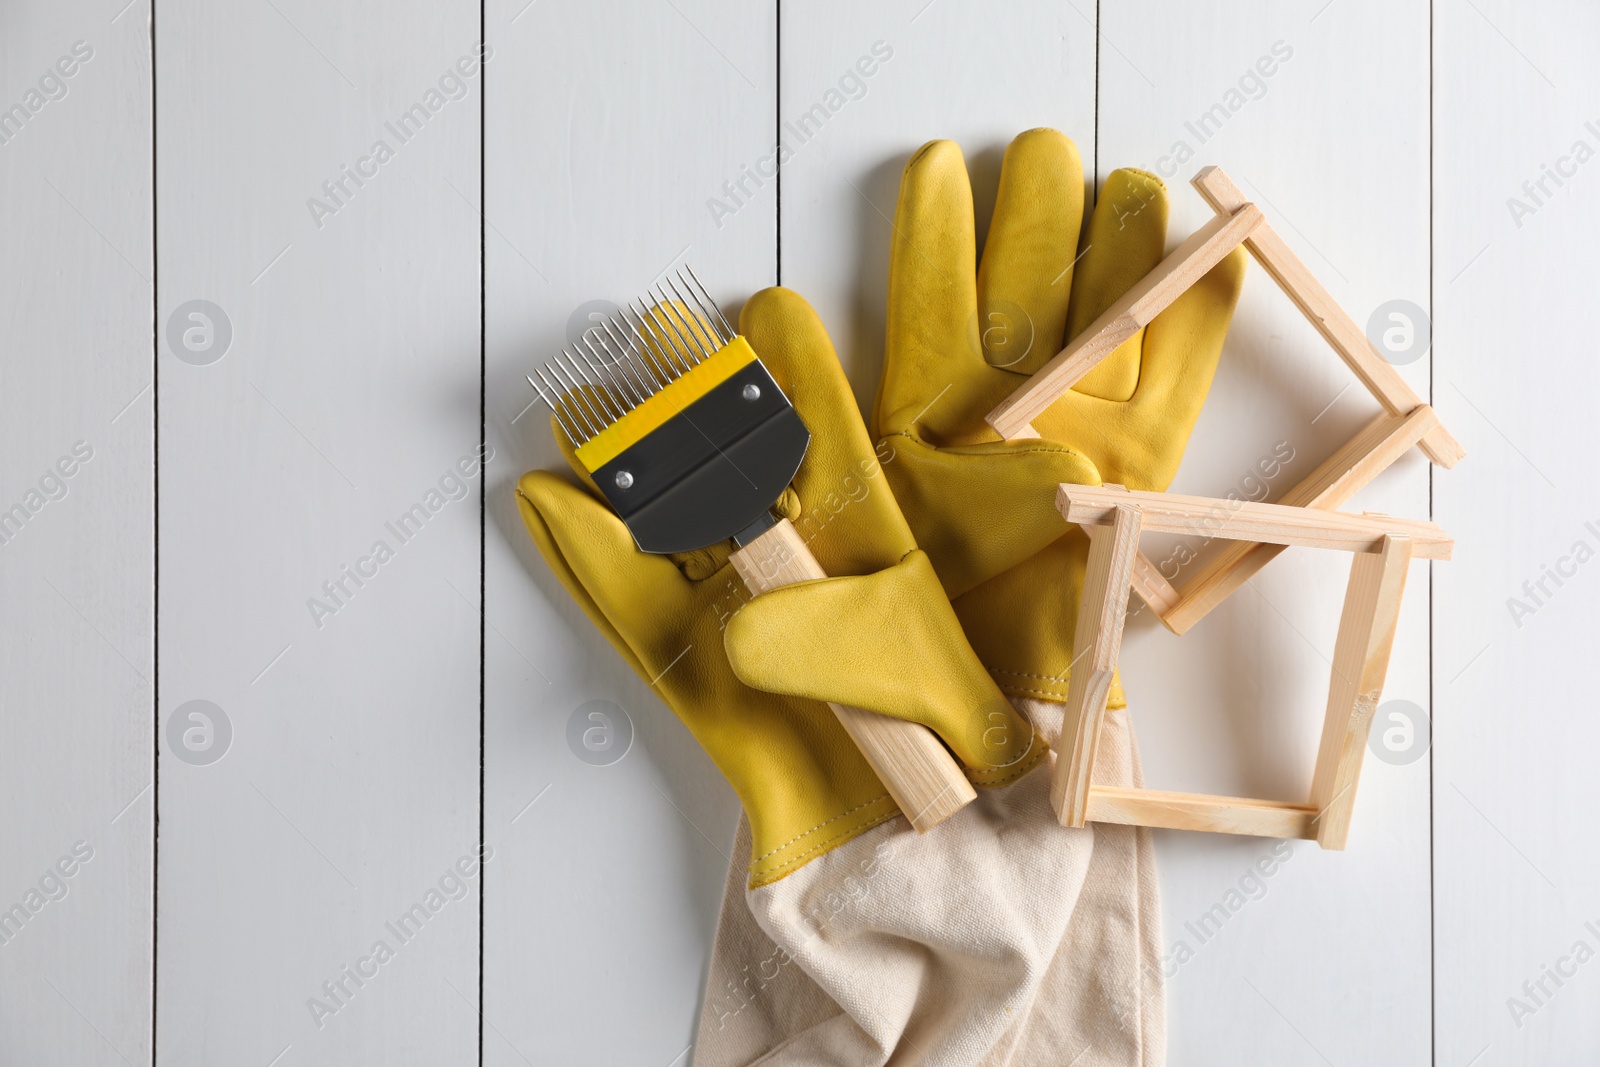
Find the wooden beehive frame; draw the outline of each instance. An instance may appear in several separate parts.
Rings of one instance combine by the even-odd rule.
[[[1143,328],[1242,242],[1380,403],[1385,410],[1280,499],[1282,506],[1334,510],[1415,445],[1435,463],[1448,469],[1465,456],[1462,447],[1442,425],[1431,407],[1420,399],[1268,223],[1261,212],[1218,167],[1206,167],[1192,181],[1216,214],[986,418],[1006,441],[1037,437],[1030,423],[1109,354]],[[1179,588],[1172,585],[1149,559],[1137,553],[1132,565],[1132,587],[1174,633],[1184,633],[1281,552],[1283,544],[1238,541],[1212,560]]]
[[[1102,822],[1315,840],[1327,849],[1343,849],[1368,736],[1384,684],[1409,563],[1413,559],[1448,559],[1454,543],[1432,522],[1231,500],[1129,491],[1120,486],[1061,485],[1056,504],[1066,520],[1090,529],[1091,542],[1076,627],[1062,746],[1052,781],[1052,803],[1063,826]],[[1310,798],[1300,803],[1092,785],[1093,770],[1143,532],[1188,534],[1202,531],[1210,537],[1282,547],[1294,545],[1353,552],[1354,558],[1337,635],[1328,697]]]

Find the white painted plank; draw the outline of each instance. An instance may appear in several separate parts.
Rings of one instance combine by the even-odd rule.
[[[1427,9],[1368,3],[1164,5],[1120,0],[1101,4],[1099,165],[1102,177],[1117,165],[1143,166],[1163,174],[1172,190],[1172,243],[1211,216],[1187,180],[1205,163],[1224,166],[1358,322],[1393,297],[1426,306],[1428,294],[1428,160]],[[1398,767],[1369,758],[1358,795],[1348,852],[1322,853],[1314,846],[1163,832],[1158,839],[1168,961],[1171,1062],[1175,1065],[1222,1063],[1425,1062],[1429,1054],[1429,773],[1426,759]],[[1293,800],[1307,795],[1349,559],[1292,549],[1182,639],[1168,634],[1147,614],[1130,623],[1122,660],[1150,786]],[[1379,408],[1260,268],[1252,269],[1209,401],[1174,489],[1208,494],[1277,495],[1300,479]],[[1428,570],[1414,566],[1384,698],[1428,706]],[[1427,466],[1415,454],[1381,477],[1350,508],[1427,517]],[[1427,362],[1402,368],[1410,384],[1427,395]],[[1179,549],[1175,539],[1146,539],[1159,561]]]
[[[1600,389],[1588,316],[1595,289],[1594,248],[1600,225],[1600,116],[1591,46],[1600,30],[1600,13],[1583,4],[1522,5],[1478,0],[1435,8],[1435,269],[1437,405],[1472,454],[1457,470],[1435,477],[1436,515],[1460,537],[1455,561],[1436,568],[1434,681],[1439,739],[1435,755],[1437,1063],[1590,1063],[1600,1037],[1600,861],[1590,846],[1600,732],[1595,716],[1594,621],[1600,593],[1593,557],[1600,549],[1593,398]]]
[[[488,432],[496,451],[488,479],[486,701],[486,837],[498,852],[485,886],[484,1063],[685,1063],[692,1034],[737,812],[736,798],[691,736],[600,636],[552,575],[523,530],[512,493],[521,472],[563,464],[523,374],[567,341],[572,316],[592,300],[622,301],[639,294],[670,266],[690,262],[731,316],[745,295],[775,280],[775,187],[745,182],[749,194],[729,217],[707,207],[730,182],[771,154],[775,135],[775,27],[773,7],[697,0],[658,4],[526,5],[526,0],[495,0],[487,6],[488,39],[496,50],[487,88],[487,244]],[[605,766],[584,763],[568,748],[568,720],[591,699],[623,708],[634,735],[622,758]]]
[[[199,320],[188,360],[163,335],[160,361],[160,710],[164,727],[193,700],[213,701],[231,721],[232,743],[221,760],[201,766],[163,731],[160,784],[157,1057],[164,1063],[476,1063],[479,868],[458,881],[448,873],[479,844],[479,485],[470,461],[479,439],[480,254],[478,5],[469,2],[343,5],[337,15],[300,0],[229,6],[179,0],[162,6],[156,21],[159,309],[162,333],[193,299],[215,303],[232,327],[226,352]],[[431,910],[418,932],[390,928],[415,903]],[[395,527],[414,505],[425,509],[406,532]],[[394,958],[371,959],[381,940]]]
[[[149,1061],[151,1046],[153,795],[153,455],[150,330],[152,291],[150,56],[145,2],[123,10],[32,2],[6,5],[0,15],[0,198],[6,207],[6,239],[0,257],[0,287],[7,295],[7,331],[0,407],[0,761],[0,1062],[104,1065]]]
[[[885,5],[811,4],[784,10],[783,113],[796,118],[832,90],[876,44],[888,53],[862,91],[809,140],[796,145],[783,173],[782,282],[805,296],[819,310],[865,411],[870,409],[882,363],[890,229],[902,170],[911,153],[931,139],[951,139],[961,144],[972,178],[981,249],[1006,146],[1019,132],[1042,125],[1060,129],[1076,141],[1087,169],[1094,155],[1094,6],[1036,3],[1008,5],[1002,19],[990,8],[963,0],[908,0]]]

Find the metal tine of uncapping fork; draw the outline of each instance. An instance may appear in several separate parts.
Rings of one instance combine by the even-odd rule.
[[[581,434],[575,434],[573,428],[569,425],[563,412],[551,398],[547,396],[539,383],[530,375],[525,375],[527,381],[535,390],[539,398],[552,413],[558,424],[571,442],[576,445]]]
[[[628,346],[662,372],[669,382],[681,377],[683,370],[662,351],[648,343],[626,314],[627,309],[619,309],[618,315],[612,317],[612,323],[620,331],[622,339]]]
[[[724,344],[730,343],[737,333],[727,324],[715,302],[696,280],[691,280],[693,273],[680,270],[678,274],[679,279],[701,311],[704,321],[714,335]]]
[[[655,328],[654,333],[666,347],[673,351],[680,361],[691,366],[697,365],[701,360],[682,342],[681,335],[663,306],[661,298],[651,290],[647,290],[646,295],[652,302],[649,311],[650,321]]]
[[[660,361],[647,348],[642,350],[633,341],[621,323],[613,316],[603,316],[600,321],[601,329],[621,348],[625,347],[633,353],[636,360],[647,363],[653,370],[653,374],[661,380],[664,385],[674,380],[678,375]],[[616,326],[621,335],[613,331],[612,326]]]
[[[606,412],[605,403],[593,394],[585,396],[578,387],[578,377],[568,365],[570,358],[563,363],[562,357],[567,354],[564,349],[544,365],[552,378],[559,382],[568,403],[579,411],[587,422],[591,416],[598,416],[598,426],[602,426],[611,421],[611,416]]]
[[[575,428],[581,423],[585,432],[581,435],[585,441],[597,433],[597,424],[591,419],[592,411],[587,404],[581,404],[577,402],[572,392],[560,384],[560,379],[551,363],[547,362],[544,368],[534,369],[540,379],[551,391],[552,395],[558,397],[567,410],[572,423]]]
[[[719,346],[714,341],[708,350],[702,340],[702,331],[696,330],[694,322],[695,317],[692,313],[684,314],[687,307],[686,301],[679,292],[669,276],[661,290],[666,291],[665,286],[671,286],[676,300],[669,305],[671,313],[675,316],[689,337],[690,342],[708,359]]]
[[[709,292],[689,265],[685,263],[685,268],[689,275],[715,312],[716,317],[720,322],[725,333],[727,340],[731,341],[737,334],[737,330],[731,325],[723,314],[719,306]]]
[[[700,362],[675,342],[670,331],[671,324],[658,304],[653,304],[646,310],[641,300],[637,306],[643,309],[641,321],[647,324],[646,328],[661,351],[670,355],[687,372]],[[647,296],[654,301],[655,297],[647,292]]]
[[[632,375],[636,382],[644,388],[646,397],[658,391],[662,384],[648,367],[641,367],[624,348],[613,351],[613,347],[601,333],[591,328],[592,342],[586,333],[585,343],[592,351],[597,345],[612,365],[622,364]],[[644,374],[639,373],[642,368]]]
[[[619,327],[625,330],[631,345],[637,349],[658,352],[663,362],[670,368],[674,377],[681,376],[684,370],[663,350],[653,345],[646,335],[648,328],[631,302],[619,307]]]
[[[585,382],[592,387],[586,394],[578,384],[578,374],[583,372],[571,355],[562,348],[557,358],[548,364],[553,375],[564,381],[569,396],[578,396],[591,413],[595,415],[598,427],[604,427],[621,415],[611,415],[609,410],[620,407],[605,388],[597,386],[584,375]],[[561,357],[566,357],[564,363]]]
[[[631,388],[641,402],[657,391],[657,387],[640,374],[639,370],[631,361],[614,353],[601,342],[598,350],[595,343],[602,341],[596,333],[592,341],[587,331],[583,337],[583,343],[593,359],[602,363],[629,382]]]
[[[721,345],[697,315],[691,310],[689,298],[684,295],[674,280],[669,276],[666,281],[678,299],[677,308],[688,310],[690,314],[684,315],[680,312],[679,318],[684,320],[687,328],[695,335],[695,343],[705,351],[705,347],[701,342],[702,338],[710,342],[712,351],[719,349]],[[706,352],[708,359],[712,352]]]
[[[618,408],[618,403],[614,402],[609,390],[597,385],[568,350],[562,349],[552,362],[546,364],[550,369],[550,374],[566,382],[566,396],[579,398],[579,402],[594,416],[598,426],[605,426],[621,417],[621,409],[613,413],[613,408]],[[585,393],[578,384],[579,373],[590,391]],[[564,363],[561,357],[567,357]]]
[[[650,323],[655,323],[659,328],[654,331],[656,338],[654,346],[666,360],[678,369],[680,375],[692,369],[693,364],[682,359],[671,344],[666,341],[654,314],[644,309],[643,301],[633,300],[627,308],[638,321],[638,326],[632,328],[644,345],[651,346],[652,342],[646,332],[650,330]]]
[[[600,322],[600,331],[595,332],[595,340],[610,353],[614,343],[618,358],[626,361],[637,371],[642,373],[642,377],[653,393],[664,387],[671,378],[661,373],[654,363],[637,355],[612,334],[604,318]],[[606,335],[602,338],[601,331]]]
[[[663,289],[660,293],[652,294],[657,308],[689,355],[694,358],[696,363],[703,362],[702,356],[697,356],[694,351],[695,347],[700,347],[704,356],[708,357],[711,353],[703,351],[703,346],[693,346],[674,320],[679,316],[674,315],[675,309],[671,307],[671,299],[665,296]]]
[[[574,379],[573,391],[595,415],[598,426],[604,427],[623,414],[622,407],[610,389],[596,379],[591,379],[582,361],[576,359],[563,348],[561,355],[565,356],[568,376]],[[585,391],[577,383],[575,378],[580,375],[589,388]]]
[[[595,377],[605,384],[608,393],[623,414],[635,409],[638,398],[627,382],[610,363],[596,363],[587,357],[584,363],[595,373]],[[573,346],[573,353],[581,356],[577,346]]]
[[[575,343],[572,347],[572,354],[584,360],[590,370],[610,384],[620,401],[631,411],[641,399],[626,377],[613,365],[584,356],[581,348]]]
[[[649,293],[654,303],[651,309],[652,321],[658,323],[663,340],[677,355],[680,360],[690,366],[696,366],[703,361],[701,356],[690,346],[686,344],[681,331],[677,326],[666,305],[666,300],[657,293]]]
[[[716,322],[712,311],[692,284],[680,272],[679,276],[695,305],[699,309],[701,314],[697,318],[708,332],[716,337],[718,343],[724,346],[732,341],[732,337],[724,334],[722,328]]]
[[[635,405],[643,399],[632,382],[614,362],[601,357],[594,351],[593,346],[588,340],[587,336],[580,336],[581,347],[577,342],[572,346],[575,353],[579,356],[598,374],[604,374],[608,379],[618,383],[618,387],[626,392],[627,396],[631,397]]]
[[[631,309],[624,305],[617,305],[617,313],[603,318],[602,323],[603,327],[608,321],[610,327],[615,327],[615,336],[619,336],[619,342],[625,344],[636,352],[649,353],[649,347],[639,330],[628,316]],[[675,369],[667,363],[669,379],[676,376]],[[662,365],[659,361],[655,361],[658,368]],[[612,331],[607,326],[608,332]]]
[[[581,435],[586,441],[597,432],[596,425],[592,418],[592,409],[586,405],[577,403],[572,389],[565,384],[552,362],[547,362],[543,368],[535,368],[540,379],[563,404],[567,409],[575,426],[581,423],[584,431]],[[604,425],[603,421],[598,425]]]

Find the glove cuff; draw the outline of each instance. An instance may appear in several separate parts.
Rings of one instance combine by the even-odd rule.
[[[748,884],[751,889],[774,883],[819,856],[902,814],[893,801],[886,793],[846,810],[761,851],[763,835],[752,825],[753,845],[748,870]],[[747,805],[746,818],[752,814]]]

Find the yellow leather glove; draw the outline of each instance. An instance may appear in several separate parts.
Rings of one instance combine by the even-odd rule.
[[[694,734],[737,792],[753,829],[750,886],[768,884],[897,814],[898,809],[824,701],[834,701],[919,722],[934,730],[960,760],[975,785],[999,785],[1019,777],[1042,759],[1046,748],[997,688],[969,646],[927,558],[916,545],[887,485],[832,345],[810,305],[787,289],[767,289],[750,298],[740,317],[741,329],[813,434],[808,454],[777,508],[793,522],[831,578],[788,586],[751,601],[728,561],[729,544],[668,558],[639,552],[625,526],[593,491],[545,470],[524,474],[517,488],[518,508],[535,543],[566,588],[639,676],[651,684]],[[569,463],[586,480],[558,429]]]
[[[952,141],[930,141],[911,158],[902,177],[891,248],[885,364],[874,415],[874,430],[895,457],[884,469],[920,545],[927,551],[976,651],[1007,693],[1063,701],[1088,541],[1080,530],[1068,529],[1054,505],[1057,484],[1114,482],[1145,491],[1167,489],[1209,388],[1243,278],[1245,254],[1238,249],[1032,423],[1041,439],[1004,443],[982,418],[1163,258],[1168,207],[1164,183],[1148,172],[1123,168],[1108,176],[1079,248],[1085,178],[1073,141],[1057,131],[1038,128],[1019,135],[1007,149],[981,264],[976,257],[972,196],[962,153]]]

